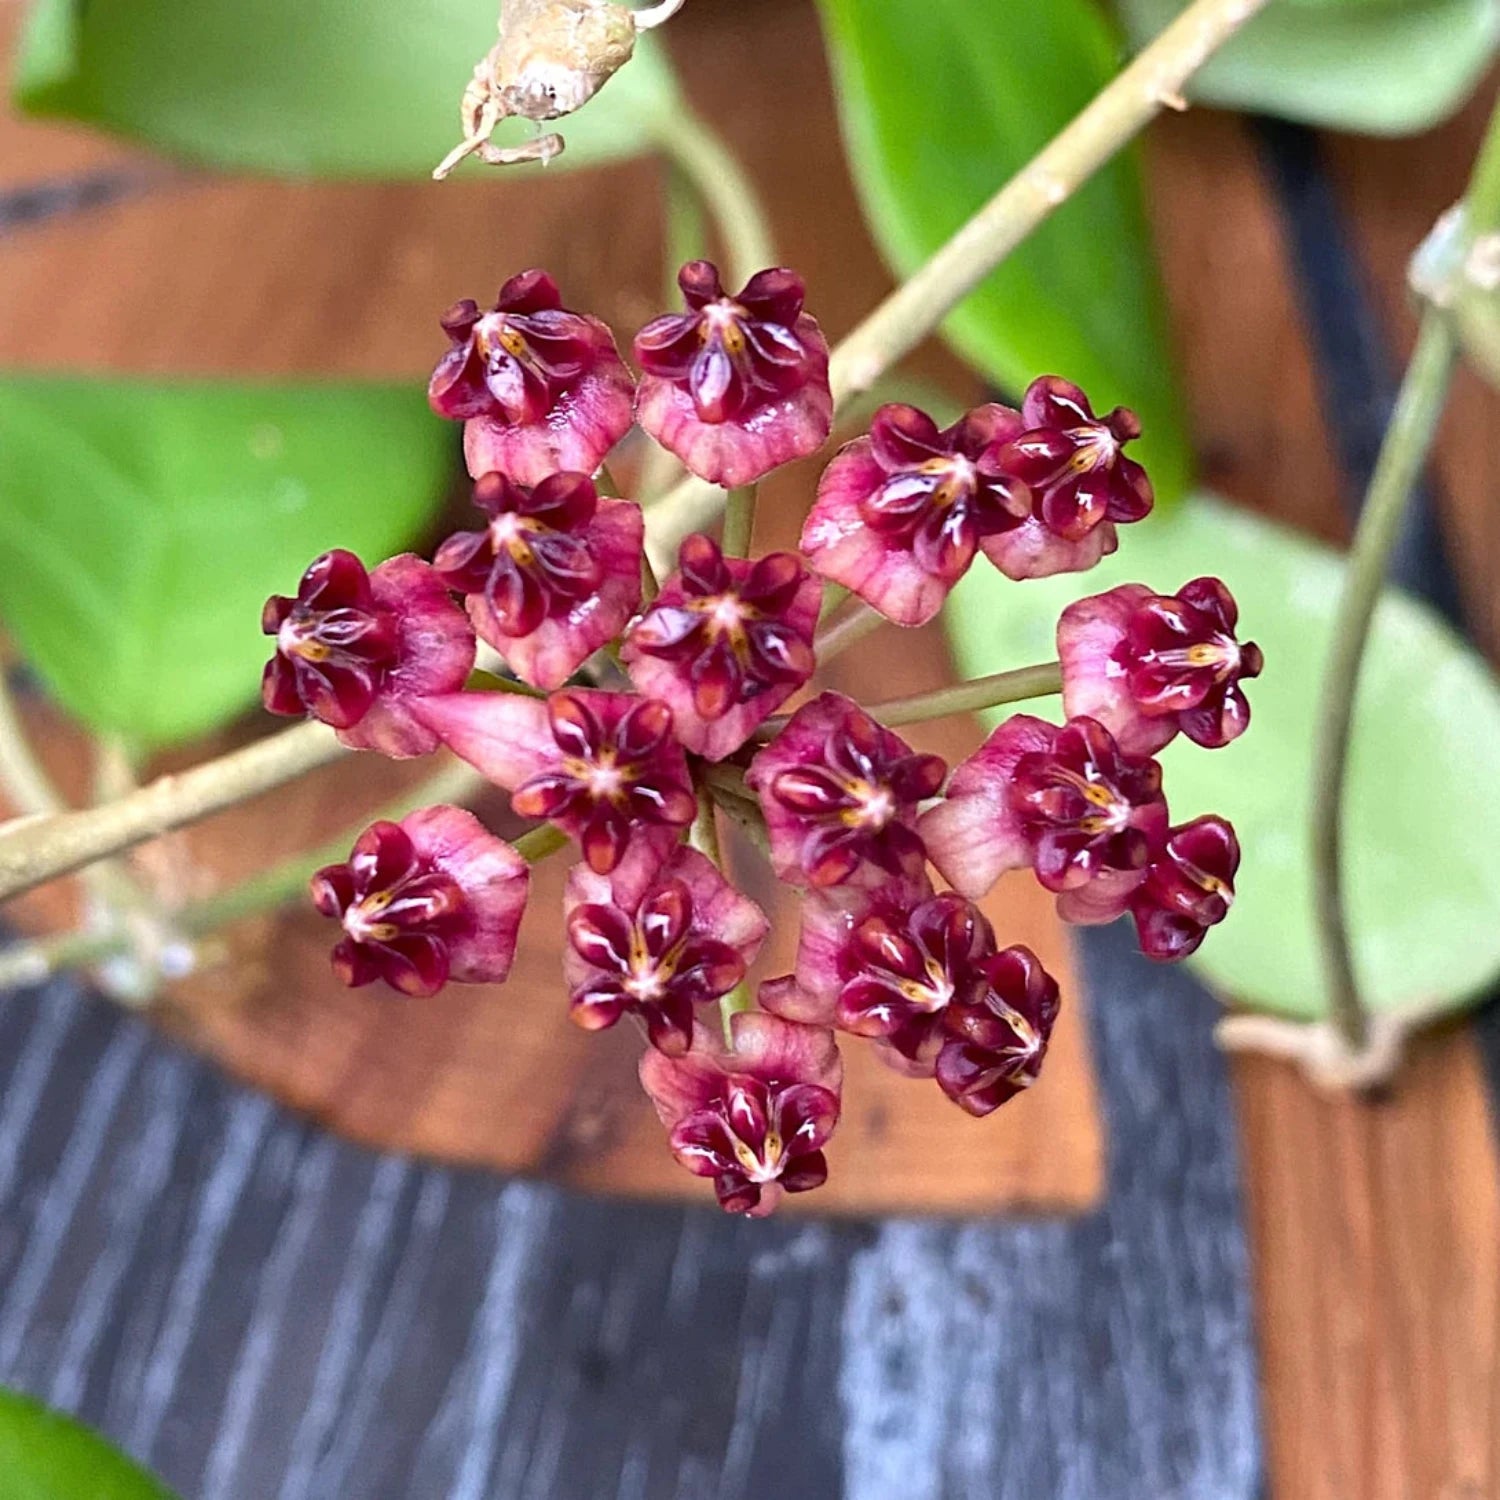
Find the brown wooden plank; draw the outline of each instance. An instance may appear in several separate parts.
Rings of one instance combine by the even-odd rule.
[[[1387,1103],[1323,1099],[1286,1063],[1244,1059],[1235,1068],[1256,1291],[1270,1493],[1299,1500],[1489,1495],[1500,1492],[1493,1419],[1500,1380],[1497,1166],[1482,1078],[1471,1033],[1462,1027],[1425,1040]],[[1243,123],[1200,113],[1165,125],[1152,136],[1150,159],[1155,217],[1208,480],[1233,497],[1335,540],[1347,531],[1339,496],[1347,483],[1331,451],[1325,396],[1294,301],[1295,269],[1257,147]],[[1456,124],[1415,142],[1333,140],[1327,144],[1383,316],[1404,349],[1414,328],[1403,284],[1404,263],[1434,217],[1460,194],[1478,127],[1491,101],[1485,97]],[[1497,552],[1495,398],[1465,376],[1448,419],[1437,465],[1467,591],[1493,641]]]

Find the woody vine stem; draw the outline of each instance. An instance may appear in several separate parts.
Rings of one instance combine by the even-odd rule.
[[[867,390],[928,335],[995,266],[1165,108],[1182,108],[1182,91],[1193,74],[1266,4],[1268,0],[1196,0],[1045,148],[898,290],[886,299],[832,352],[831,384],[839,406]],[[345,754],[329,728],[308,723],[151,785],[101,807],[18,819],[0,830],[0,900],[259,795]],[[724,491],[686,479],[650,508],[650,547],[659,566],[671,559],[681,538],[717,517],[725,502]],[[704,163],[691,154],[704,143],[696,138],[675,159],[685,173]],[[981,701],[961,700],[971,710],[1014,699],[992,696]],[[936,713],[957,711],[946,703],[928,706]],[[1015,694],[1013,684],[995,690]]]

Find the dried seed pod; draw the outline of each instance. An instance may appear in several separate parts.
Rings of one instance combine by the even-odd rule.
[[[550,160],[564,149],[563,137],[552,132],[515,147],[495,147],[489,140],[501,120],[515,116],[539,122],[568,116],[589,100],[632,57],[637,34],[670,19],[684,0],[668,0],[638,12],[613,0],[504,0],[496,45],[476,67],[461,104],[463,139],[433,172],[434,179],[444,179],[461,160],[474,153],[491,165]]]

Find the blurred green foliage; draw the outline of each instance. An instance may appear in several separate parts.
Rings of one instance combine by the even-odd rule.
[[[496,0],[174,0],[33,0],[14,81],[16,99],[28,111],[77,119],[139,139],[161,150],[215,166],[274,174],[376,178],[425,177],[460,137],[459,100],[476,64],[496,41]],[[569,147],[551,169],[617,160],[649,149],[661,119],[677,103],[674,75],[648,36],[631,63],[562,128]],[[500,143],[524,138],[532,126],[515,120],[495,136]]]
[[[420,386],[179,383],[11,375],[0,377],[0,617],[56,697],[86,724],[143,747],[163,745],[208,730],[253,703],[268,644],[258,629],[262,604],[270,593],[290,593],[311,558],[334,545],[348,547],[371,564],[415,540],[445,491],[453,465],[453,430],[428,412]]]
[[[16,1392],[0,1389],[0,1492],[6,1500],[174,1500],[167,1490],[90,1430]]]
[[[1267,658],[1263,676],[1248,684],[1253,717],[1247,734],[1224,750],[1206,751],[1180,738],[1161,754],[1174,822],[1215,810],[1233,821],[1245,849],[1234,910],[1192,961],[1226,998],[1304,1019],[1326,1015],[1326,992],[1313,923],[1308,834],[1314,716],[1344,571],[1343,559],[1320,545],[1207,496],[1122,532],[1120,552],[1090,573],[1013,585],[989,569],[975,568],[950,605],[952,635],[962,668],[976,674],[1055,657],[1054,627],[1060,609],[1071,600],[1131,580],[1169,593],[1204,573],[1222,576],[1240,603],[1240,637],[1258,641]],[[1493,853],[1500,840],[1500,801],[1468,790],[1500,783],[1500,690],[1485,663],[1426,608],[1391,590],[1380,605],[1361,678],[1345,817],[1345,865],[1354,953],[1364,995],[1371,1008],[1462,1007],[1486,994],[1500,970],[1500,870]]]
[[[838,88],[845,140],[867,219],[886,258],[898,275],[913,271],[1094,96],[1116,71],[1120,47],[1093,0],[1053,0],[1027,8],[1021,24],[1002,24],[993,6],[970,0],[820,0]],[[1189,482],[1190,461],[1135,162],[1128,153],[1104,168],[1005,260],[952,315],[943,330],[956,349],[998,386],[1015,395],[1037,374],[1059,371],[1083,386],[1102,410],[1123,402],[1141,413],[1146,435],[1140,447],[1164,498],[1175,498]]]
[[[1266,113],[1325,127],[1376,134],[1404,134],[1422,131],[1449,115],[1467,98],[1493,59],[1500,36],[1500,0],[1279,0],[1247,25],[1192,82],[1191,97],[1211,104]],[[1183,9],[1185,0],[1119,0],[1119,8],[1134,42],[1142,46]]]

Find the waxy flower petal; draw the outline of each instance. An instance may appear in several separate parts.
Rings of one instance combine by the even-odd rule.
[[[833,405],[828,373],[828,348],[816,320],[803,311],[804,284],[794,272],[780,268],[759,272],[736,297],[725,294],[716,268],[705,260],[684,264],[678,278],[688,309],[682,314],[665,314],[645,326],[635,338],[635,358],[643,370],[637,397],[637,420],[647,433],[677,456],[690,471],[709,482],[731,488],[752,483],[779,466],[814,452],[830,435]]]
[[[826,692],[799,709],[784,729],[753,759],[745,780],[760,798],[770,841],[770,858],[778,877],[791,883],[824,887],[852,881],[879,882],[895,875],[920,875],[925,857],[915,826],[918,803],[938,793],[947,769],[939,757],[916,754],[899,736],[881,726],[849,698]]]
[[[607,326],[600,319],[563,309],[557,285],[546,273],[533,269],[507,280],[493,309],[485,313],[471,299],[454,305],[441,320],[452,345],[435,370],[429,386],[429,402],[438,415],[465,422],[465,456],[472,477],[499,471],[515,482],[535,485],[559,470],[592,473],[631,425],[634,382]]]
[[[399,822],[376,822],[360,836],[347,863],[326,867],[311,879],[311,893],[319,912],[340,921],[345,933],[331,954],[334,971],[347,985],[362,986],[378,978],[408,996],[432,996],[447,982],[499,983],[509,974],[529,882],[529,868],[510,845],[492,835],[471,813],[455,807],[439,806],[416,811]]]
[[[1166,839],[1167,815],[1159,765],[1153,760],[1125,755],[1102,725],[1088,718],[1071,719],[1062,729],[1026,715],[1015,715],[999,727],[982,748],[954,772],[946,799],[918,822],[932,861],[959,891],[978,897],[1006,870],[1031,864],[1044,887],[1068,895],[1058,908],[1067,921],[1104,921],[1118,914]]]
[[[468,693],[448,695],[424,704],[424,721],[453,751],[512,794],[512,808],[523,817],[550,820],[579,843],[584,859],[600,874],[617,869],[629,849],[637,846],[651,867],[660,866],[695,815],[696,805],[685,755],[673,737],[671,712],[663,703],[634,695],[580,689],[557,692],[544,701],[507,693]]]
[[[769,924],[761,909],[731,886],[711,862],[695,850],[681,848],[656,872],[649,874],[635,861],[606,878],[581,865],[570,872],[565,897],[568,938],[564,964],[574,1022],[590,1030],[612,1027],[627,1011],[642,1018],[653,1048],[676,1055],[687,1048],[692,1036],[695,1007],[724,996],[740,982],[762,944]]]
[[[1123,749],[1135,754],[1154,754],[1180,731],[1204,747],[1219,748],[1239,736],[1248,725],[1250,710],[1241,682],[1260,673],[1263,661],[1259,647],[1236,639],[1237,607],[1222,581],[1208,577],[1191,580],[1174,595],[1160,596],[1140,584],[1128,584],[1070,605],[1058,620],[1057,639],[1063,670],[1064,705],[1069,716],[1087,715],[1106,725]]]
[[[811,1024],[834,1025],[839,994],[852,973],[847,958],[855,931],[868,919],[877,918],[899,926],[914,909],[935,894],[924,872],[915,877],[891,879],[874,886],[846,885],[808,892],[799,905],[800,923],[794,974],[764,981],[757,996],[762,1007],[785,1018]]]
[[[436,738],[415,718],[414,706],[429,695],[450,692],[463,684],[475,664],[474,631],[436,573],[418,558],[407,554],[389,560],[368,574],[355,554],[339,549],[318,557],[303,576],[296,597],[272,596],[263,610],[262,631],[276,637],[276,651],[263,673],[262,698],[268,711],[286,715],[307,713],[334,727],[343,744],[402,758],[428,753],[437,747]]]
[[[944,432],[923,412],[906,405],[887,405],[875,413],[870,433],[845,446],[825,470],[802,533],[801,548],[821,575],[852,590],[891,621],[906,626],[920,625],[935,617],[952,587],[967,570],[981,542],[1018,528],[1031,515],[1031,497],[1025,486],[1003,471],[996,457],[1002,445],[1022,432],[1021,416],[1009,408],[992,404],[976,408]]]
[[[935,1076],[941,1089],[967,1113],[982,1118],[1034,1083],[1040,1072],[1060,1006],[1059,987],[1030,950],[1016,945],[995,955],[985,963],[986,990],[975,1002],[951,1005],[944,1016],[946,1037],[935,1063]]]
[[[873,1040],[881,1059],[908,1078],[936,1077],[946,1093],[971,1114],[985,1115],[1033,1081],[1038,1073],[1057,1012],[1058,987],[1029,949],[1013,947],[998,952],[991,924],[971,902],[953,891],[938,895],[909,886],[899,894],[893,890],[811,897],[806,911],[797,974],[763,984],[759,996],[762,1007],[789,1020],[828,1025]]]
[[[640,603],[644,521],[640,508],[632,502],[600,496],[585,473],[554,473],[530,490],[491,472],[475,483],[474,502],[489,519],[485,531],[456,533],[439,546],[433,564],[448,587],[466,595],[470,615],[480,636],[495,648],[520,679],[548,690],[562,685],[592,653],[616,637]]]
[[[1143,953],[1160,962],[1176,962],[1197,951],[1208,929],[1224,919],[1233,903],[1235,878],[1240,861],[1240,847],[1232,826],[1224,818],[1208,815],[1171,830],[1162,853],[1153,863],[1130,904]]]
[[[812,642],[820,606],[821,587],[792,553],[772,553],[755,562],[724,557],[715,541],[695,534],[681,544],[678,569],[664,582],[657,599],[627,634],[621,658],[639,692],[665,701],[673,711],[678,739],[689,749],[711,760],[720,760],[742,746],[758,726],[810,678],[814,665]]]
[[[1025,754],[1051,749],[1058,728],[1032,715],[1012,715],[993,731],[982,746],[954,770],[943,800],[920,817],[917,827],[931,861],[956,891],[978,900],[1009,870],[1028,867],[1033,852],[1028,832],[1010,799],[1009,789],[1017,764]]]
[[[841,1105],[842,1065],[832,1033],[825,1028],[804,1026],[766,1014],[740,1013],[731,1019],[731,1046],[700,1024],[694,1032],[691,1049],[676,1058],[649,1049],[640,1062],[641,1083],[669,1132],[673,1154],[690,1172],[712,1178],[720,1205],[727,1211],[761,1218],[774,1210],[784,1193],[811,1190],[826,1181],[827,1165],[823,1150],[837,1125]]]
[[[1153,759],[1125,755],[1102,724],[1088,718],[1076,718],[1058,730],[1049,749],[1029,752],[1018,759],[1008,789],[1010,806],[1032,843],[1034,868],[1041,883],[1054,893],[1075,890],[1103,876],[1142,880],[1147,865],[1161,849],[1167,834],[1168,812],[1161,788],[1161,769]]]
[[[1021,415],[1025,431],[998,446],[990,458],[1000,469],[1029,488],[1033,498],[1031,515],[1022,526],[983,542],[989,559],[1008,577],[1019,580],[1088,569],[1118,548],[1116,525],[1141,520],[1152,508],[1154,496],[1142,466],[1122,454],[1124,444],[1139,436],[1140,426],[1135,414],[1120,406],[1104,417],[1096,417],[1086,396],[1078,387],[1053,375],[1036,379],[1025,394]]]

